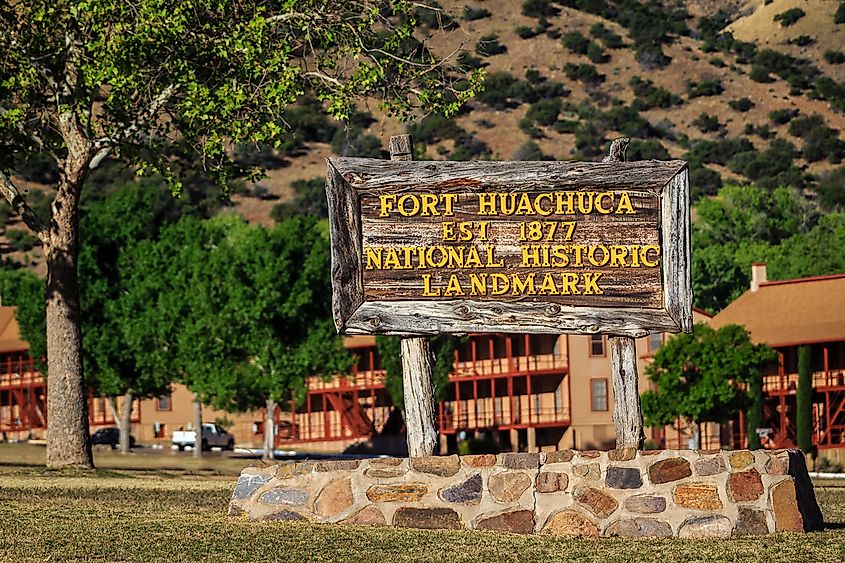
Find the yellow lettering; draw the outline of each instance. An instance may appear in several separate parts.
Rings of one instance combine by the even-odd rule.
[[[584,283],[584,295],[599,295],[603,294],[603,290],[597,285],[598,280],[604,275],[601,273],[583,273]]]
[[[444,296],[465,295],[457,276],[453,274],[450,277],[446,288],[443,293]]]
[[[440,288],[437,288],[436,291],[432,291],[431,284],[431,274],[423,274],[422,278],[424,286],[422,295],[426,297],[435,296],[440,296],[441,292]]]
[[[524,280],[521,280],[519,275],[515,274],[512,277],[512,295],[535,295],[536,293],[534,286],[535,273],[527,274]]]
[[[394,205],[396,201],[397,197],[395,194],[385,194],[379,196],[380,204],[380,217],[385,217],[389,216],[390,211],[394,210]]]
[[[542,284],[537,294],[544,295],[559,295],[559,291],[558,291],[551,272],[544,275]]]
[[[597,245],[589,248],[588,255],[588,260],[593,266],[600,267],[606,266],[610,259],[610,256],[607,247],[603,245]],[[600,260],[596,258],[596,252],[601,250],[601,258]]]
[[[610,199],[610,205],[612,205],[614,198],[613,192],[602,192],[597,195],[595,199],[595,207],[597,211],[601,214],[609,214],[612,212],[612,208],[608,207],[603,207],[601,203],[603,199]]]
[[[565,295],[580,295],[581,292],[579,291],[577,286],[578,280],[578,274],[574,273],[562,273],[560,274],[563,286],[562,291],[561,289],[560,294]]]
[[[454,216],[453,207],[454,203],[458,200],[458,194],[441,194],[441,198],[444,202],[445,208],[443,215],[448,216]]]
[[[420,200],[414,195],[407,194],[400,197],[399,198],[397,203],[400,214],[407,217],[413,216],[419,213],[420,207]],[[410,201],[412,205],[410,210],[407,209],[405,204]]]
[[[479,208],[478,215],[497,215],[496,204],[496,198],[498,194],[492,193],[478,193],[478,200]]]
[[[619,203],[616,210],[616,214],[635,214],[628,192],[622,192],[620,198]]]
[[[650,245],[641,247],[640,252],[640,259],[642,263],[645,267],[656,267],[659,262],[660,247],[658,246]],[[650,260],[648,257],[652,251],[655,255],[654,260]]]
[[[542,216],[546,216],[551,215],[553,211],[552,206],[552,193],[542,193],[536,196],[534,203],[535,213]],[[541,205],[543,199],[547,199],[549,204],[548,210]]]
[[[382,256],[380,250],[375,248],[369,247],[365,247],[366,259],[366,264],[365,269],[369,270],[374,269],[382,269]]]
[[[505,274],[495,273],[490,275],[492,282],[492,288],[491,295],[502,295],[508,292],[510,288],[510,283],[508,278]]]
[[[478,295],[486,296],[487,292],[487,274],[479,274],[469,273],[469,279],[471,286],[470,296],[476,296]]]

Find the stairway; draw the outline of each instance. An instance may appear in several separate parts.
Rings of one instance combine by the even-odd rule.
[[[374,434],[374,428],[373,424],[362,405],[352,397],[350,393],[335,392],[326,394],[327,399],[331,405],[340,415],[343,425],[352,431],[354,437],[363,436],[368,436]]]

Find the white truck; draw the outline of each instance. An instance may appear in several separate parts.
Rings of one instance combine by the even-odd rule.
[[[234,450],[234,436],[218,425],[210,423],[202,423],[202,432],[201,445],[203,450],[208,450],[213,447],[219,447],[225,450]],[[196,432],[193,430],[184,431],[174,431],[172,438],[172,442],[181,452],[187,447],[196,447]]]

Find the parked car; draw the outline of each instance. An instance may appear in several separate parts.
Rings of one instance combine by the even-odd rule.
[[[203,423],[201,445],[203,450],[208,450],[212,447],[220,447],[225,450],[233,450],[235,442],[233,435],[218,425],[209,423]],[[196,433],[194,430],[184,431],[180,430],[174,432],[172,438],[172,442],[181,452],[187,447],[196,447]]]
[[[118,427],[106,427],[98,430],[91,436],[92,445],[110,445],[113,449],[118,447],[120,434]],[[129,443],[130,448],[134,448],[136,442],[135,437],[130,434]]]

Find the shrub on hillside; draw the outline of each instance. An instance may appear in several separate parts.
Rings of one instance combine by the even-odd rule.
[[[560,12],[559,8],[553,5],[550,0],[525,0],[522,4],[522,14],[528,17],[540,18],[544,18],[557,16]]]
[[[703,133],[707,133],[719,131],[722,126],[716,117],[703,112],[691,122],[696,127]]]
[[[845,156],[845,142],[840,139],[837,131],[828,127],[821,115],[815,115],[798,117],[791,122],[789,128],[790,134],[803,139],[802,157],[809,162],[815,162],[826,159],[832,163],[840,163]]]
[[[464,133],[464,130],[458,125],[456,121],[438,114],[431,114],[415,123],[408,125],[407,131],[411,136],[416,144],[424,145],[433,145],[446,139],[455,139]]]
[[[845,210],[845,167],[840,167],[822,176],[819,180],[817,189],[820,203],[824,209],[835,211],[841,211]]]
[[[635,96],[632,106],[641,111],[649,110],[655,107],[668,108],[674,105],[682,103],[682,99],[678,96],[660,87],[655,86],[653,82],[647,79],[643,79],[638,76],[634,76],[629,83]]]
[[[698,97],[706,97],[719,95],[725,90],[718,79],[705,79],[700,82],[692,81],[688,81],[686,86],[688,97],[691,99]]]
[[[769,112],[768,116],[772,123],[777,125],[781,125],[785,124],[789,122],[799,114],[799,109],[780,109]]]
[[[598,84],[604,81],[605,76],[597,72],[596,68],[590,64],[579,64],[567,63],[564,67],[564,74],[571,80],[577,80],[587,84]]]
[[[700,164],[699,162],[689,162],[689,179],[691,192],[690,196],[692,201],[695,202],[702,197],[716,195],[723,184],[722,178],[719,173]]]
[[[606,141],[604,132],[592,122],[585,122],[580,124],[575,135],[575,150],[574,154],[575,158],[592,159],[604,154]]]
[[[746,112],[750,110],[755,105],[748,97],[744,97],[738,99],[729,101],[728,104],[731,109],[741,112]]]
[[[352,126],[345,129],[339,127],[332,139],[331,146],[334,153],[341,156],[368,158],[383,158],[388,155],[383,149],[381,140],[374,135],[370,134],[359,128]]]
[[[603,25],[602,23],[597,23],[590,27],[589,33],[595,38],[602,42],[604,46],[610,49],[618,49],[624,47],[624,43],[622,37]]]
[[[294,180],[290,185],[294,192],[294,197],[289,201],[274,205],[269,216],[276,221],[280,222],[292,216],[301,214],[310,215],[320,218],[326,218],[328,214],[328,208],[325,193],[325,177],[317,177],[309,179]]]
[[[654,159],[657,160],[667,160],[671,158],[667,150],[659,141],[652,139],[632,139],[627,150],[627,161],[648,160]]]
[[[729,138],[714,141],[702,139],[692,142],[687,153],[684,158],[690,161],[694,160],[704,163],[713,163],[725,165],[732,156],[737,153],[750,151],[754,151],[754,147],[752,143],[745,138]]]
[[[811,44],[815,41],[811,36],[807,35],[800,35],[793,39],[789,39],[787,43],[802,47],[807,46]]]
[[[768,149],[762,152],[754,150],[734,154],[727,162],[728,168],[735,172],[743,175],[760,187],[771,189],[781,186],[789,186],[802,189],[806,183],[803,173],[791,163],[798,155],[798,151],[792,143],[781,139],[775,139],[770,144]]]
[[[473,21],[482,19],[487,18],[491,16],[491,12],[485,8],[466,5],[463,10],[463,19],[466,21]]]
[[[522,25],[523,26],[517,26],[514,31],[521,39],[529,39],[538,35],[542,32],[531,27]]]
[[[807,14],[801,8],[792,8],[777,14],[773,18],[773,20],[780,23],[781,27],[788,27],[794,24]]]
[[[845,63],[845,54],[841,51],[828,50],[823,54],[824,58],[828,63],[836,65],[840,64]]]
[[[834,23],[839,24],[845,23],[845,2],[840,2],[834,15]]]
[[[546,126],[552,125],[556,122],[562,106],[562,101],[558,98],[543,99],[536,102],[531,105],[526,113],[525,118],[533,122]]]
[[[570,52],[578,54],[586,54],[591,41],[586,37],[577,31],[572,31],[563,34],[561,39],[563,44]]]
[[[602,64],[607,62],[610,60],[610,56],[605,53],[601,46],[596,43],[591,41],[588,46],[587,51],[587,57],[593,62],[597,64]]]
[[[460,69],[466,72],[477,69],[483,68],[490,65],[488,63],[479,57],[473,55],[467,51],[462,51],[458,54],[457,61]]]
[[[552,156],[544,154],[538,144],[533,141],[527,141],[519,146],[512,156],[512,160],[519,161],[546,161],[555,160]]]
[[[484,57],[494,56],[507,52],[507,47],[500,43],[497,34],[494,33],[482,36],[475,46],[475,52]]]

